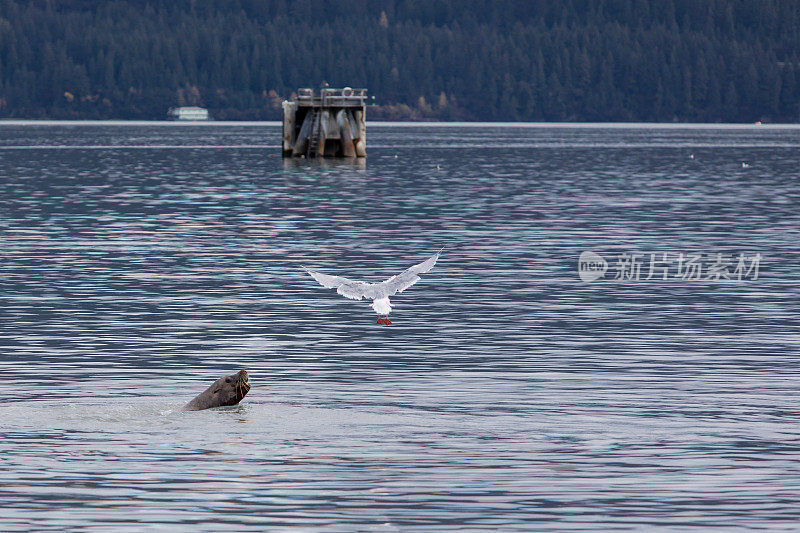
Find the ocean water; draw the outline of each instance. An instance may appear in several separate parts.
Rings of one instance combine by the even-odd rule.
[[[0,531],[54,530],[419,531],[469,530],[536,531],[797,529],[800,522],[800,320],[798,316],[800,257],[800,129],[795,127],[462,125],[369,125],[366,162],[292,160],[279,157],[280,128],[273,124],[138,124],[0,123]],[[418,284],[393,298],[392,326],[379,326],[368,302],[347,300],[315,283],[300,267],[377,282],[425,259],[444,246],[440,261]],[[183,413],[180,407],[216,379],[241,368],[250,372],[252,390],[237,407]],[[603,258],[608,269],[598,280],[582,281],[578,257],[588,250]]]

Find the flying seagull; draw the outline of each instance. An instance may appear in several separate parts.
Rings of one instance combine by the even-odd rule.
[[[310,270],[305,267],[301,267],[324,287],[337,289],[337,293],[350,299],[357,300],[364,298],[373,300],[372,307],[379,317],[376,323],[387,325],[392,324],[388,317],[391,310],[391,304],[388,297],[404,291],[420,280],[419,274],[425,273],[432,269],[443,249],[425,261],[409,268],[399,274],[379,283],[370,283],[352,280],[344,277],[329,275]]]

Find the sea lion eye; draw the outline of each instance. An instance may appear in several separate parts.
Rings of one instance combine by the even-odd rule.
[[[232,382],[231,381],[230,378],[226,378],[225,382],[228,383]]]

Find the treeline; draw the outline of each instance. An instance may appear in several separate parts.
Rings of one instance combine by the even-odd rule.
[[[800,121],[800,0],[348,0],[326,1],[294,0],[0,0],[0,118],[111,118],[162,119],[171,105],[203,105],[218,119],[278,119],[281,101],[299,87],[320,85],[366,87],[380,106],[370,109],[369,118],[437,120],[791,122]]]

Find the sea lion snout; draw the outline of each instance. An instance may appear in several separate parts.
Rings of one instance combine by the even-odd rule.
[[[238,381],[237,384],[237,389],[241,395],[240,399],[244,397],[250,389],[249,379],[249,375],[245,370],[241,370],[235,375]]]
[[[248,373],[244,370],[242,370],[235,374],[237,381],[237,383],[241,386],[245,386],[249,389],[250,385],[249,384],[249,377]]]

